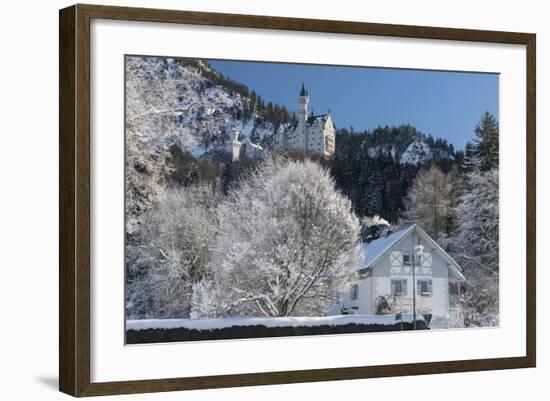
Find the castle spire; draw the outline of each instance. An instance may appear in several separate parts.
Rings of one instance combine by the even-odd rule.
[[[302,84],[300,92],[300,96],[307,96],[307,93],[305,89],[304,83],[302,80]]]

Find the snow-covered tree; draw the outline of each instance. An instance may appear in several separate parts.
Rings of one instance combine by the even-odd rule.
[[[464,192],[461,198],[459,209],[460,240],[464,244],[469,243],[469,247],[477,256],[477,260],[487,269],[493,272],[498,272],[499,222],[499,177],[498,170],[494,169],[487,172],[480,172],[470,173],[467,177],[467,183],[469,190]]]
[[[126,178],[127,232],[132,234],[139,224],[139,216],[149,208],[162,189],[163,182],[170,170],[170,166],[166,161],[170,154],[169,146],[176,145],[183,150],[189,150],[194,142],[193,136],[178,120],[179,115],[184,111],[179,102],[181,94],[181,85],[183,78],[179,76],[180,67],[172,60],[152,57],[127,56],[125,61],[126,81]]]
[[[133,318],[189,318],[192,301],[193,286],[205,276],[210,256],[210,248],[215,237],[216,218],[215,207],[218,201],[218,196],[211,186],[202,185],[178,189],[168,189],[159,194],[159,199],[145,215],[134,245],[127,248],[128,284],[128,317]]]
[[[301,162],[274,158],[267,161],[250,177],[241,183],[218,208],[219,230],[217,239],[212,249],[210,264],[211,275],[207,283],[196,286],[195,296],[196,304],[193,316],[317,316],[322,315],[337,299],[339,292],[356,281],[356,272],[360,259],[359,245],[360,225],[351,208],[351,202],[336,190],[334,183],[328,172],[316,163],[308,160]]]
[[[448,230],[452,220],[456,218],[457,194],[456,187],[459,180],[456,173],[445,174],[433,163],[429,169],[419,171],[409,191],[405,202],[406,206],[403,217],[404,222],[409,223],[417,223],[431,236],[436,239],[442,235],[448,234]]]
[[[470,141],[465,144],[464,157],[462,163],[462,170],[466,173],[471,172],[479,168],[480,161],[477,154],[475,145]]]
[[[482,325],[498,325],[499,291],[499,176],[497,168],[486,172],[475,171],[468,174],[466,178],[466,189],[461,197],[458,218],[459,231],[458,236],[453,242],[453,255],[463,268],[467,283],[467,291],[464,301],[466,313],[474,314],[474,319]]]

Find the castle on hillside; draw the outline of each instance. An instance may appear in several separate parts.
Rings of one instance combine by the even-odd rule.
[[[246,142],[242,143],[239,137],[240,133],[235,127],[231,131],[229,141],[227,144],[226,149],[230,156],[232,161],[236,161],[240,160],[241,152],[248,158],[254,160],[258,160],[263,158],[265,154],[264,149],[259,145],[253,143],[248,139]]]
[[[289,129],[277,133],[273,136],[273,149],[297,150],[309,153],[315,153],[327,157],[334,155],[335,149],[335,128],[331,117],[330,110],[327,114],[319,115],[308,115],[309,94],[302,83],[298,101],[297,123]]]
[[[327,114],[319,115],[308,115],[309,94],[302,83],[298,101],[297,123],[290,125],[287,129],[279,130],[273,135],[271,146],[274,149],[285,150],[294,150],[317,154],[328,158],[334,155],[335,149],[335,128],[331,117],[330,110]],[[263,158],[265,152],[263,148],[249,140],[245,143],[242,143],[239,138],[239,130],[232,129],[226,151],[230,154],[233,161],[239,160],[241,153],[252,159],[256,159]]]

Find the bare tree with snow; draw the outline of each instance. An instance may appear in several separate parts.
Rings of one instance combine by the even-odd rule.
[[[218,201],[218,196],[211,186],[202,185],[186,188],[165,190],[159,195],[159,199],[144,217],[136,245],[128,248],[128,274],[130,278],[128,284],[128,315],[134,318],[188,318],[191,310],[193,286],[202,280],[206,273],[210,257],[210,248],[215,237],[216,218],[215,207]]]
[[[338,293],[356,280],[356,272],[360,259],[359,245],[360,225],[351,208],[351,202],[336,190],[328,171],[312,161],[298,162],[275,158],[265,162],[255,173],[240,185],[218,209],[219,229],[218,237],[212,249],[210,268],[212,275],[209,282],[196,287],[194,316],[320,316],[337,300]]]
[[[175,144],[183,150],[189,150],[195,142],[188,129],[182,126],[178,119],[183,110],[178,100],[181,95],[181,83],[185,81],[178,75],[181,68],[170,60],[151,57],[140,57],[130,56],[125,59],[126,85],[126,180],[127,196],[126,201],[127,231],[132,234],[139,222],[138,216],[148,208],[158,196],[165,178],[171,170],[166,160],[169,155],[169,147]]]
[[[458,190],[456,192],[458,177],[453,177],[452,173],[446,174],[441,171],[434,163],[428,170],[421,170],[417,175],[409,191],[405,202],[406,208],[403,216],[403,220],[408,223],[418,223],[432,238],[438,238],[443,234],[447,234],[448,228],[450,224],[450,220],[456,219]]]

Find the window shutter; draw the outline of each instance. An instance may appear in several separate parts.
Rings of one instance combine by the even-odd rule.
[[[394,295],[396,294],[395,281],[393,280],[391,280],[391,294]]]
[[[428,283],[428,291],[431,295],[433,293],[432,290],[432,280],[429,280]]]
[[[417,294],[422,294],[422,284],[421,280],[418,279],[417,282],[417,291],[416,289]]]
[[[407,288],[407,280],[405,279],[403,280],[402,281],[402,294],[406,295],[408,293]]]

